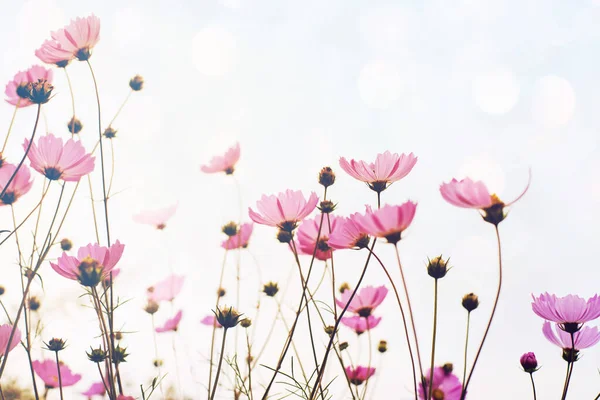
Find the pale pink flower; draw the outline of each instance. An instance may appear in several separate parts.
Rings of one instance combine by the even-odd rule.
[[[59,386],[58,371],[57,363],[51,359],[47,359],[41,362],[36,360],[32,362],[33,368],[36,374],[43,380],[46,387],[51,388],[56,388]],[[79,382],[82,376],[79,374],[73,374],[69,367],[61,362],[60,365],[60,370],[62,387],[66,387],[74,385]]]
[[[175,299],[180,292],[184,284],[185,276],[181,275],[177,275],[173,274],[163,280],[152,286],[147,289],[147,295],[148,299],[158,303],[162,301],[171,301]]]
[[[313,191],[307,201],[301,191],[293,191],[288,189],[284,192],[269,196],[263,195],[257,203],[258,213],[249,208],[249,215],[252,220],[257,223],[280,228],[280,229],[290,233],[296,228],[298,223],[308,216],[315,208],[319,199]]]
[[[104,396],[105,392],[105,388],[103,383],[101,382],[97,382],[92,384],[88,390],[84,392],[82,392],[82,395],[87,396],[85,397],[91,398],[94,396]]]
[[[363,230],[360,227],[355,221],[356,216],[361,214],[355,213],[349,217],[345,217],[338,219],[337,228],[331,232],[327,244],[334,249],[347,249],[356,248],[361,249],[365,247],[369,244],[370,238],[368,234]]]
[[[579,350],[591,347],[598,343],[600,340],[600,333],[597,327],[584,327],[577,332],[574,332],[573,337],[573,343],[572,341],[571,334],[566,332],[561,329],[556,329],[556,334],[550,322],[545,321],[542,330],[544,335],[550,342],[563,349],[567,350],[572,349]]]
[[[378,326],[382,318],[371,315],[367,317],[363,317],[359,315],[348,317],[343,317],[341,321],[344,325],[354,330],[359,335]]]
[[[87,17],[71,20],[70,24],[59,30],[51,33],[51,39],[44,42],[40,49],[36,50],[35,55],[44,62],[58,65],[60,67],[65,67],[69,61],[75,58],[81,61],[86,61],[90,58],[92,49],[99,42],[100,24],[100,19],[93,14]]]
[[[329,225],[327,215],[318,215],[311,219],[304,220],[297,232],[299,253],[312,256],[316,249],[315,258],[324,261],[330,259],[333,249],[328,245],[329,233]],[[330,216],[331,232],[335,232],[338,228],[339,217],[334,216]],[[320,234],[319,233],[319,226],[321,223],[321,218],[323,218]],[[320,239],[317,241],[317,236]]]
[[[6,354],[7,347],[12,330],[14,326],[7,324],[3,324],[5,325],[0,325],[0,359]],[[20,342],[21,338],[21,334],[20,329],[16,328],[10,347],[8,348],[8,352],[12,351]]]
[[[139,213],[133,216],[133,220],[138,223],[152,225],[157,229],[162,230],[166,227],[166,223],[175,213],[178,207],[178,203],[170,206],[169,207],[151,210],[146,210]]]
[[[408,201],[399,206],[386,205],[378,210],[372,211],[368,209],[365,214],[356,214],[353,221],[359,226],[361,230],[372,236],[386,238],[389,243],[396,244],[401,238],[402,232],[408,228],[414,217],[416,210],[417,204],[411,201]]]
[[[532,309],[539,316],[545,319],[556,323],[564,330],[568,332],[574,332],[580,329],[583,324],[600,317],[600,297],[595,295],[586,301],[586,300],[576,295],[570,295],[560,298],[555,295],[551,295],[547,293],[543,293],[538,297],[533,296]]]
[[[95,244],[90,244],[84,247],[79,248],[77,257],[71,256],[64,252],[58,259],[58,264],[50,263],[52,268],[62,276],[74,280],[78,280],[82,285],[93,287],[106,278],[114,268],[121,257],[125,246],[118,241],[109,248]]]
[[[369,367],[357,366],[354,368],[348,365],[345,369],[346,374],[348,377],[350,382],[355,385],[360,385],[374,375],[376,370],[375,368]]]
[[[0,199],[0,206],[5,205],[10,205],[12,204],[31,189],[33,182],[31,179],[31,174],[29,168],[23,165],[17,170],[17,166],[12,164],[4,163],[0,169],[0,194],[3,193]],[[12,180],[11,179],[16,170],[16,174]],[[6,184],[10,181],[10,183],[6,189]]]
[[[340,158],[339,163],[342,169],[357,180],[364,182],[373,190],[379,193],[386,189],[389,185],[405,177],[413,168],[417,161],[417,157],[415,157],[413,153],[400,155],[387,151],[382,154],[378,154],[374,163],[370,163],[363,161],[352,160],[348,161],[343,157]]]
[[[451,372],[447,372],[443,367],[434,367],[433,380],[432,396],[430,400],[442,399],[447,400],[460,400],[462,388],[462,385],[458,377]],[[429,390],[429,385],[425,388],[420,383],[419,388],[419,398],[423,400],[427,399],[427,394],[425,393],[425,389]],[[429,369],[425,375],[426,383],[429,384],[430,371]]]
[[[132,396],[119,395],[117,398],[117,400],[134,400],[136,399]]]
[[[63,140],[54,136],[53,134],[48,134],[39,138],[38,144],[32,143],[28,155],[31,167],[35,170],[44,175],[50,180],[79,181],[81,177],[88,174],[93,171],[95,158],[86,152],[81,142],[69,138],[63,146]],[[26,138],[23,147],[27,149],[30,141]]]
[[[167,320],[164,324],[164,325],[155,329],[157,333],[159,333],[171,331],[177,331],[179,322],[181,321],[182,315],[182,310],[181,310],[177,312],[177,314],[172,318]]]
[[[388,293],[388,289],[384,286],[375,287],[371,286],[365,286],[358,291],[347,309],[347,311],[354,313],[362,317],[366,317],[370,316],[373,310],[382,303]],[[336,303],[339,307],[344,308],[348,303],[353,292],[353,290],[347,289],[341,295],[341,299],[335,299]]]
[[[227,250],[231,250],[239,248],[247,248],[249,240],[253,230],[253,223],[245,223],[240,226],[238,231],[235,235],[228,237],[228,239],[222,242],[221,247]]]
[[[211,160],[207,165],[202,165],[201,170],[206,173],[211,173],[224,172],[228,175],[233,174],[235,165],[238,161],[240,157],[240,146],[237,142],[233,147],[229,148],[226,153],[222,156],[214,156]]]
[[[212,326],[216,327],[217,328],[222,328],[222,326],[217,320],[216,316],[214,315],[210,315],[206,316],[200,321],[203,325]]]
[[[112,274],[113,285],[116,279],[119,275],[121,271],[121,269],[119,268],[115,268],[111,270]],[[104,280],[104,285],[106,286],[110,286],[110,274],[111,273],[107,274]]]
[[[10,104],[20,107],[20,108],[29,106],[33,104],[28,97],[27,85],[30,83],[34,83],[41,79],[45,80],[49,83],[52,83],[53,74],[52,70],[43,67],[35,64],[26,71],[21,71],[16,74],[12,80],[7,83],[5,91],[6,97],[6,101]]]

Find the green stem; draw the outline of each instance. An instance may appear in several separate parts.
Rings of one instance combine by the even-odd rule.
[[[433,387],[434,362],[435,356],[436,337],[437,333],[437,323],[438,301],[438,279],[436,278],[434,282],[434,315],[433,324],[432,347],[431,359],[430,370],[430,377],[428,385],[429,386],[427,399],[430,399],[432,395]]]
[[[221,350],[219,361],[216,372],[214,385],[212,390],[212,394],[209,400],[213,400],[215,396],[219,378],[220,373],[224,356],[225,344],[226,340],[226,336],[228,328],[223,327],[223,336]]]

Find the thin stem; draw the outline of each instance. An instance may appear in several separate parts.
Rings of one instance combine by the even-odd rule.
[[[111,387],[111,392],[116,399],[116,389],[114,383],[112,365],[114,350],[114,348],[109,337],[110,333],[107,326],[102,309],[102,304],[100,298],[96,289],[96,287],[92,287],[92,296],[95,301],[95,305],[103,336],[105,342],[105,346],[108,351],[108,357],[109,379],[109,383]]]
[[[221,350],[219,361],[216,372],[214,385],[212,390],[212,394],[209,400],[213,400],[215,396],[217,387],[223,359],[224,357],[224,352],[225,348],[226,336],[228,328],[223,328],[223,336]]]
[[[6,242],[13,234],[16,234],[17,230],[21,228],[21,227],[41,205],[44,198],[48,190],[48,186],[46,190],[46,191],[40,200],[37,204],[20,223],[16,226],[14,230],[9,233],[1,242],[0,240],[0,246]]]
[[[130,97],[133,92],[133,90],[131,90],[126,97],[124,101],[119,108],[112,119],[108,125],[110,128],[128,101]]]
[[[561,396],[561,400],[564,400],[566,397],[566,392],[567,390],[570,373],[571,366],[571,362],[569,361],[567,361],[567,368],[565,377],[565,381],[563,387],[563,391]]]
[[[495,299],[491,314],[484,335],[480,344],[475,358],[466,382],[462,391],[460,400],[465,400],[466,392],[476,366],[479,357],[485,341],[487,337],[497,307],[502,286],[502,259],[501,244],[499,231],[497,225],[495,225],[495,231],[497,239],[498,255],[498,265],[499,277],[497,290]]]
[[[63,400],[62,380],[59,360],[58,351],[55,351],[57,368],[58,372],[58,376],[59,386],[60,396],[61,400]]]
[[[178,356],[176,348],[176,332],[174,333],[172,337],[172,348],[174,356],[175,368],[176,375],[177,381],[177,390],[180,396],[182,397],[181,380],[180,376],[179,367]]]
[[[432,395],[433,387],[433,380],[434,366],[435,352],[437,329],[437,323],[438,301],[438,280],[439,279],[435,278],[434,283],[434,316],[433,323],[432,346],[431,358],[430,369],[430,374],[428,394],[428,399],[430,399]]]
[[[153,334],[153,338],[155,355],[155,359],[156,365],[158,369],[158,376],[162,375],[161,372],[161,360],[159,359],[158,348],[156,332],[155,327],[155,323],[154,314],[151,314],[152,330]],[[162,384],[162,379],[159,383],[159,388],[161,392],[161,395],[164,397],[163,389]]]
[[[247,354],[247,359],[246,359],[248,371],[248,388],[249,396],[250,400],[253,400],[252,381],[252,369],[251,348],[250,340],[247,328],[246,330],[246,334]]]
[[[87,177],[90,195],[90,200],[92,211],[93,220],[95,232],[96,239],[97,243],[100,243],[99,231],[98,226],[94,200],[93,193],[93,191],[90,174],[88,174]]]
[[[72,115],[73,121],[76,117],[75,106],[74,93],[72,88],[72,84],[68,73],[66,68],[67,67],[63,68],[68,84],[71,100],[72,111],[73,117]],[[74,124],[71,126],[69,126],[71,134],[72,139],[74,135]]]
[[[207,388],[208,388],[208,398],[211,399],[211,391],[212,375],[214,355],[215,340],[216,330],[217,328],[213,322],[211,342],[210,358],[209,365],[209,376]],[[224,254],[221,270],[218,291],[217,289],[217,293],[222,286],[228,251],[226,250]],[[218,292],[217,295],[215,310],[218,309],[220,301],[220,296]]]
[[[368,348],[368,357],[367,370],[370,370],[372,363],[372,341],[371,330],[369,325],[368,318],[366,320],[367,326]],[[367,379],[364,386],[362,399],[367,399],[366,395],[370,379]]]
[[[531,383],[532,383],[533,395],[533,399],[536,400],[537,400],[536,390],[535,383],[533,377],[533,373],[530,373]]]
[[[464,390],[465,381],[466,377],[467,366],[468,344],[469,340],[470,320],[470,316],[471,312],[469,310],[468,313],[467,317],[466,334],[465,344],[464,355],[464,365],[463,372],[462,387],[461,394]]]
[[[570,359],[568,367],[570,366],[570,368],[568,368],[567,377],[566,381],[562,398],[562,400],[565,400],[567,396],[567,392],[569,387],[570,382],[574,367],[574,364],[576,360],[575,357],[574,335],[574,332],[570,333],[571,338],[572,346],[569,353],[569,359]]]
[[[3,152],[4,153],[8,140],[9,137],[16,117],[16,114],[19,108],[19,104],[21,100],[19,97],[15,106],[14,109],[7,133],[1,150],[0,149],[0,154],[1,156]]]
[[[108,386],[107,385],[101,369],[100,364],[101,363],[96,363],[104,388],[106,392],[107,393],[111,393]]]

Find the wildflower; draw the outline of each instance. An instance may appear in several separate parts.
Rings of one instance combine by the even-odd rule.
[[[369,317],[374,309],[382,303],[388,293],[388,289],[384,286],[375,287],[371,286],[362,287],[355,295],[347,309],[348,311],[356,314],[362,317]],[[342,308],[346,306],[352,294],[352,290],[345,290],[341,295],[341,299],[335,299],[337,305]]]
[[[527,353],[523,354],[520,359],[520,363],[526,373],[532,373],[538,370],[538,363],[535,355],[532,351]]]
[[[247,248],[249,241],[251,235],[253,231],[253,223],[245,223],[240,225],[239,229],[237,231],[234,235],[229,235],[228,239],[221,243],[221,247],[227,250],[231,250],[239,248]]]
[[[291,233],[297,227],[298,223],[308,216],[315,208],[318,201],[316,194],[313,191],[307,201],[301,191],[293,191],[288,189],[284,192],[269,196],[263,195],[261,199],[257,202],[257,208],[260,213],[258,213],[249,208],[249,213],[250,217],[254,222],[270,226],[277,227],[283,231]]]
[[[474,310],[478,307],[479,303],[478,296],[473,293],[470,293],[463,296],[462,301],[462,306],[469,312],[473,311]]]
[[[368,317],[364,317],[358,315],[354,316],[348,317],[343,317],[341,321],[344,325],[354,330],[357,335],[359,335],[374,328],[378,326],[381,321],[382,317],[376,317],[370,314]]]
[[[201,166],[201,171],[206,173],[210,173],[225,172],[225,174],[230,175],[234,173],[235,164],[237,163],[240,157],[240,146],[237,142],[233,147],[229,148],[226,153],[222,156],[217,156],[213,157],[207,165]]]
[[[587,300],[575,295],[568,295],[561,298],[547,293],[543,293],[538,297],[533,296],[532,309],[539,316],[547,320],[557,323],[560,328],[565,331],[571,333],[576,332],[581,329],[583,324],[600,317],[600,297],[596,295]]]
[[[320,184],[326,188],[334,184],[336,176],[335,175],[333,171],[330,167],[323,167],[320,172],[319,175],[318,180]]]
[[[369,367],[357,366],[354,368],[348,365],[345,369],[346,374],[348,377],[351,383],[357,386],[361,385],[364,382],[374,375],[375,371],[375,368]]]
[[[315,218],[304,220],[298,231],[298,249],[301,254],[311,255],[315,254],[316,259],[324,261],[331,258],[333,249],[328,245],[329,231],[329,224],[326,216],[323,217],[320,232],[318,231],[322,216],[315,217]],[[338,217],[330,216],[329,220],[332,233],[337,229]]]
[[[436,279],[439,279],[444,277],[448,271],[447,264],[449,260],[443,260],[442,256],[437,256],[430,260],[428,260],[427,271],[430,276]]]
[[[409,201],[399,206],[393,206],[387,205],[373,212],[368,209],[365,215],[356,214],[354,218],[355,223],[365,232],[372,236],[385,238],[389,243],[396,244],[401,238],[401,233],[409,227],[415,215],[417,204]]]
[[[353,159],[348,161],[343,157],[340,158],[339,163],[342,169],[357,180],[364,182],[373,190],[380,193],[393,183],[402,179],[410,173],[417,161],[417,157],[415,157],[413,153],[400,155],[387,151],[382,154],[378,154],[374,163],[368,163],[364,161],[357,161]]]
[[[181,321],[182,315],[182,310],[181,310],[177,312],[177,313],[173,318],[169,319],[165,322],[163,326],[159,327],[158,327],[154,330],[158,333],[161,333],[171,331],[177,331],[179,322]]]
[[[166,227],[166,223],[175,213],[178,207],[178,203],[165,208],[156,209],[143,211],[133,216],[133,220],[138,223],[152,225],[158,230],[162,230]]]
[[[62,339],[58,338],[53,338],[47,343],[43,343],[46,345],[46,349],[52,351],[57,352],[61,351],[66,347],[66,343],[67,342]]]
[[[0,325],[0,358],[6,354],[7,347],[10,336],[13,329],[13,326],[9,324]],[[21,334],[20,330],[16,327],[10,347],[8,350],[8,352],[12,351],[19,344],[21,340]]]
[[[5,91],[6,97],[6,101],[10,104],[23,108],[34,104],[29,98],[29,91],[28,84],[37,82],[41,79],[51,83],[53,78],[53,71],[38,65],[34,65],[26,71],[21,71],[16,74],[12,80],[7,83]]]
[[[32,365],[35,372],[43,381],[47,388],[57,388],[59,383],[58,376],[58,370],[60,369],[62,388],[74,385],[81,380],[81,374],[73,374],[69,367],[62,362],[58,364],[53,360],[48,359],[41,361],[33,361]]]
[[[571,337],[571,333],[567,333],[561,329],[557,329],[556,334],[549,321],[545,321],[542,330],[544,335],[550,342],[563,349],[563,358],[570,363],[578,360],[579,351],[583,349],[589,348],[597,344],[600,340],[600,333],[597,327],[584,327],[578,331],[573,333],[573,337]],[[557,324],[556,324],[559,328],[561,327]]]
[[[461,395],[462,385],[458,377],[451,372],[447,372],[443,367],[435,367],[434,369],[432,387],[432,396],[431,400],[459,400]],[[419,386],[419,399],[423,400],[427,399],[426,391],[429,391],[429,384],[430,370],[425,374],[426,386],[425,388],[422,383]]]
[[[92,347],[90,353],[86,352],[86,353],[90,361],[97,363],[103,362],[107,357],[107,353],[103,350],[100,348],[94,349]]]
[[[181,275],[176,275],[174,274],[147,289],[147,294],[148,300],[151,300],[155,302],[167,301],[171,301],[175,299],[180,292],[184,284],[185,276]]]
[[[129,84],[130,88],[134,91],[138,91],[142,90],[144,85],[144,81],[143,77],[139,75],[135,75],[134,77],[130,79]]]
[[[41,60],[46,63],[55,64],[60,67],[65,67],[72,59],[76,58],[81,61],[87,61],[91,56],[91,49],[99,42],[100,24],[100,19],[93,14],[87,17],[71,20],[70,24],[59,30],[51,33],[51,39],[44,42],[40,49],[36,50],[35,54]]]
[[[12,164],[5,163],[0,170],[0,206],[5,205],[11,205],[30,190],[33,183],[29,168],[22,164],[17,172],[17,167]],[[8,186],[9,187],[5,187],[15,172],[16,170],[16,174]]]
[[[333,249],[353,249],[351,248],[361,249],[367,247],[370,241],[369,235],[357,224],[356,219],[360,214],[356,213],[348,217],[339,218],[337,229],[331,232],[328,243]]]
[[[232,307],[227,307],[226,306],[217,309],[215,313],[217,320],[221,326],[226,329],[235,327],[240,321],[241,314],[240,314]]]
[[[68,251],[72,248],[73,244],[72,241],[67,238],[65,238],[60,241],[60,246],[63,251]]]
[[[83,126],[80,120],[76,118],[73,116],[67,125],[69,132],[73,134],[77,134],[82,130]]]

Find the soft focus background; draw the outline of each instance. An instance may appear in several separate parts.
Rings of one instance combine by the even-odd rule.
[[[472,291],[480,295],[481,305],[472,315],[473,349],[481,336],[492,305],[497,276],[494,229],[474,213],[445,204],[438,191],[441,181],[466,176],[482,179],[507,202],[520,193],[532,168],[532,187],[500,226],[505,254],[505,282],[498,312],[470,388],[469,399],[523,399],[531,397],[529,377],[519,369],[520,354],[534,350],[542,367],[536,375],[539,399],[558,397],[566,368],[559,349],[545,340],[541,332],[542,320],[530,311],[531,292],[574,293],[587,297],[599,291],[600,273],[595,260],[599,232],[600,168],[598,145],[600,59],[593,54],[600,44],[599,1],[485,0],[387,2],[226,0],[174,2],[33,0],[5,3],[0,18],[0,79],[7,82],[18,71],[38,62],[33,54],[46,37],[75,17],[95,13],[102,20],[101,39],[91,58],[99,83],[105,127],[128,93],[128,80],[138,72],[147,80],[143,92],[135,93],[116,122],[114,197],[110,200],[111,236],[127,244],[116,289],[128,302],[115,315],[131,354],[121,370],[132,395],[155,374],[150,318],[143,310],[145,289],[173,271],[188,276],[183,291],[174,306],[185,310],[176,340],[181,384],[189,399],[205,398],[210,328],[198,323],[213,308],[222,258],[220,226],[239,217],[240,207],[234,178],[200,173],[199,166],[239,140],[243,154],[234,177],[240,183],[244,211],[262,195],[292,188],[321,193],[315,177],[322,166],[331,165],[339,178],[329,192],[343,216],[375,202],[375,194],[338,168],[339,156],[372,160],[379,151],[414,152],[420,159],[411,175],[382,194],[384,203],[418,200],[418,213],[401,246],[425,359],[429,358],[433,282],[424,269],[427,256],[450,255],[453,269],[442,281],[437,361],[454,363],[456,372],[461,372],[466,313],[460,305],[461,295]],[[45,294],[37,283],[33,293],[42,298],[43,340],[58,336],[69,341],[63,360],[85,376],[66,398],[74,398],[98,378],[83,351],[98,344],[97,325],[76,283],[58,276],[47,264],[43,269]],[[411,372],[396,306],[391,294],[378,311],[384,321],[373,332],[373,340],[386,339],[390,349],[382,359],[374,355],[378,381],[370,398],[411,399]],[[283,286],[294,267],[292,255],[274,239],[274,230],[256,225],[251,244],[241,257],[243,310],[252,318],[261,281],[276,280]],[[68,68],[75,88],[77,115],[83,122],[82,140],[89,149],[97,139],[97,116],[92,84],[86,64],[75,62]],[[598,348],[586,350],[574,370],[569,399],[592,399],[600,389]],[[55,70],[55,97],[44,109],[44,129],[67,138],[66,124],[71,116],[69,92],[63,71]],[[61,236],[71,237],[77,247],[95,241],[88,192],[82,189]],[[13,316],[20,297],[13,241],[0,248],[1,282],[8,289],[2,299]],[[133,222],[131,216],[140,210],[170,205],[179,200],[178,212],[163,232]],[[31,108],[19,111],[7,152],[11,161],[20,158],[22,138],[29,136],[35,114]],[[365,254],[349,252],[336,256],[337,281],[356,282]],[[167,381],[176,382],[171,332],[159,336],[160,355],[169,374]],[[30,384],[23,349],[16,348],[6,374]],[[274,303],[263,297],[256,335],[258,348],[275,310]],[[40,196],[42,178],[36,175],[37,185],[15,208],[21,217]],[[263,361],[273,367],[286,330],[279,327]],[[226,273],[227,304],[235,304],[234,256],[230,256]],[[381,244],[378,251],[397,277],[392,246]],[[0,106],[1,129],[7,128],[14,108],[6,103]],[[387,283],[375,264],[365,279],[370,285]],[[290,294],[283,303],[296,304],[299,278],[292,274]],[[343,327],[341,335],[349,341],[355,358],[359,347],[352,333]],[[11,224],[9,209],[0,210],[1,229]],[[165,306],[156,315],[158,324],[175,313]],[[337,379],[335,399],[345,398],[343,379]],[[366,362],[366,337],[361,337],[361,361]],[[328,378],[341,372],[332,358]],[[24,243],[31,243],[30,229],[21,233]],[[222,389],[217,398],[232,398],[232,393]],[[330,300],[329,290],[324,286],[320,297]],[[94,175],[96,197],[100,191],[98,175]],[[51,357],[50,352],[38,350],[37,357]],[[317,343],[326,339],[318,328]],[[259,367],[263,380],[270,374]]]

